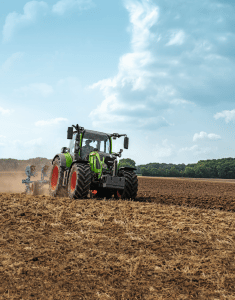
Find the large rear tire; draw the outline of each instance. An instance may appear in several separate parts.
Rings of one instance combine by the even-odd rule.
[[[115,194],[115,198],[118,199],[118,198],[125,199],[130,199],[134,200],[136,198],[138,189],[138,180],[137,175],[132,171],[128,171],[124,170],[118,175],[125,177],[125,185],[124,190],[117,190]]]
[[[75,163],[72,167],[69,175],[68,184],[68,196],[73,199],[82,199],[87,198],[90,190],[91,180],[91,172],[90,165],[88,164],[83,164]]]
[[[64,173],[63,169],[61,168],[60,159],[58,156],[54,161],[52,167],[49,179],[49,191],[50,195],[54,197],[58,196],[63,197],[67,196],[67,192],[66,188],[62,186],[63,179]]]

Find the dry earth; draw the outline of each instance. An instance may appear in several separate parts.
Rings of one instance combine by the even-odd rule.
[[[0,177],[0,299],[204,299],[235,299],[235,220],[234,216],[235,182],[139,177],[139,191],[136,201],[110,200],[72,200],[68,198],[52,198],[46,195],[27,196],[22,193],[22,186],[15,181],[24,178],[23,174],[5,175]],[[12,185],[8,185],[8,176]]]

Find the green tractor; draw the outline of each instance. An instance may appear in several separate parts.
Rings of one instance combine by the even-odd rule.
[[[70,141],[69,147],[63,147],[60,153],[55,155],[52,161],[52,167],[49,179],[49,191],[51,196],[68,196],[73,199],[83,199],[88,197],[107,198],[111,197],[125,199],[135,199],[137,194],[138,186],[138,180],[135,171],[137,169],[130,167],[124,167],[118,168],[117,158],[121,157],[122,149],[117,153],[112,152],[112,141],[124,136],[124,149],[128,149],[129,139],[125,134],[120,134],[116,133],[110,134],[85,129],[77,124],[76,126],[68,127],[67,137]]]

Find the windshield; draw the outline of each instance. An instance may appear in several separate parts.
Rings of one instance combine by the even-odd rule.
[[[82,142],[81,157],[84,159],[87,155],[88,154],[93,151],[100,151],[105,153],[109,153],[110,151],[110,144],[108,135],[104,134],[106,133],[95,132],[97,131],[86,130],[83,137]]]
[[[97,150],[106,153],[110,153],[110,143],[108,135],[104,133],[89,130],[85,130],[85,132],[83,135],[82,142],[81,155],[82,159],[86,159],[84,158],[91,152],[95,150]],[[74,150],[76,134],[74,134],[69,146],[71,155],[73,152],[74,154]]]

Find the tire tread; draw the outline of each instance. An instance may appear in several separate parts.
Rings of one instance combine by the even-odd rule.
[[[76,164],[73,165],[71,170],[70,175],[68,186],[68,189],[69,197],[75,199],[80,199],[87,198],[88,194],[90,190],[91,178],[91,174],[90,165],[88,165],[76,163]],[[71,178],[71,176],[74,171],[76,172],[77,176],[77,184],[76,184],[74,192],[71,192],[70,189],[71,182],[70,184]]]
[[[138,179],[136,174],[132,171],[125,171],[125,170],[121,172],[125,178],[126,182],[125,183],[125,187],[123,192],[121,196],[122,199],[135,199],[137,195],[138,187]]]

